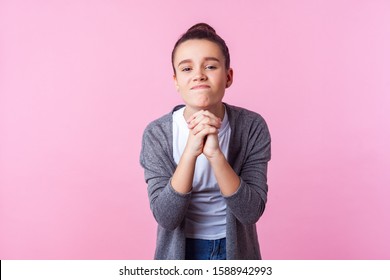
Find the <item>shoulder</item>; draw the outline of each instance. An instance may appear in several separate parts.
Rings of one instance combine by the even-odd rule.
[[[145,132],[149,132],[154,131],[159,128],[162,127],[166,126],[172,119],[172,114],[171,112],[169,113],[164,115],[152,121],[146,126],[145,131]]]
[[[244,128],[248,126],[253,126],[251,125],[255,124],[263,126],[267,126],[265,119],[258,113],[244,108],[227,104],[225,104],[228,114],[229,118],[229,122],[233,122],[234,123],[238,126]]]
[[[146,127],[144,131],[144,137],[149,134],[156,135],[156,136],[160,135],[167,135],[172,133],[172,120],[173,112],[181,108],[184,105],[178,105],[173,108],[170,112],[150,122]]]

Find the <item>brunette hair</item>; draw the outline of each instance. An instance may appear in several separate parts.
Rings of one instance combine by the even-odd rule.
[[[225,66],[227,71],[230,67],[230,59],[229,50],[225,42],[216,32],[211,26],[205,23],[198,23],[189,28],[186,33],[185,33],[179,38],[174,47],[172,52],[171,59],[173,70],[175,74],[176,72],[174,65],[174,58],[177,47],[182,43],[188,40],[195,39],[204,39],[212,42],[217,44],[220,48],[225,59]]]

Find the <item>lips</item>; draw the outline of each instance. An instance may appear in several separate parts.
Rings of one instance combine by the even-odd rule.
[[[201,85],[197,85],[191,88],[191,90],[203,89],[207,89],[211,87],[205,84],[199,84]]]

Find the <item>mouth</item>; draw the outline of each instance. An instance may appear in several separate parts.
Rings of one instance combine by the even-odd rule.
[[[197,85],[191,88],[191,90],[206,89],[210,88],[211,87],[205,84],[199,84],[201,85]]]

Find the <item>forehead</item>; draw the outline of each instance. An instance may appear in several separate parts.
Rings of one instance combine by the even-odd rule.
[[[176,50],[175,55],[175,59],[174,57],[175,62],[180,61],[184,59],[195,60],[200,60],[206,57],[215,57],[221,60],[223,59],[223,55],[221,50],[219,46],[215,43],[205,39],[192,39],[184,42],[179,45]]]

